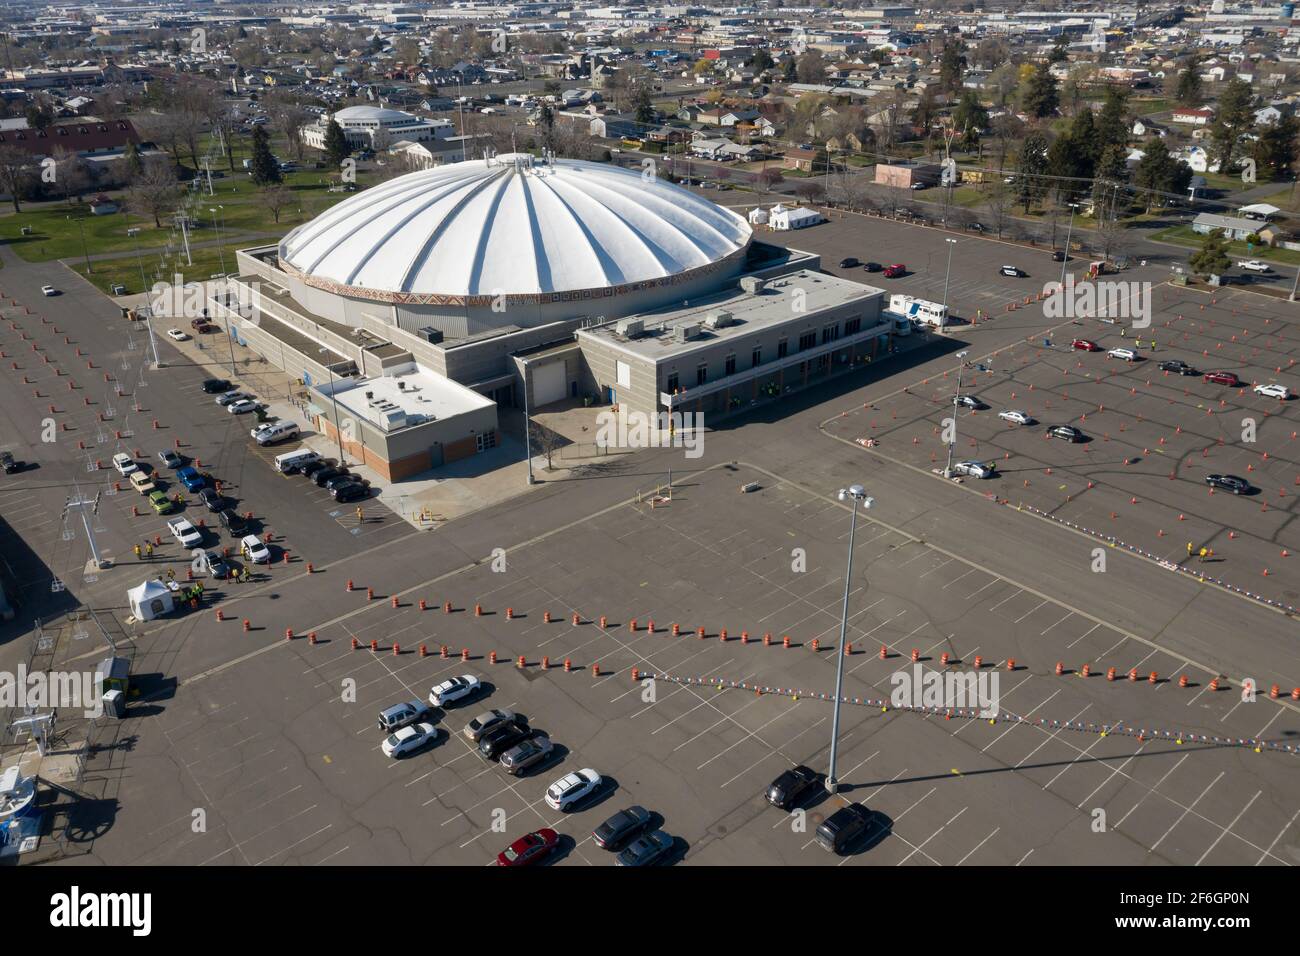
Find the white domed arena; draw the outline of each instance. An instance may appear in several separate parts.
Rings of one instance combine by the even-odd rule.
[[[499,406],[539,408],[565,400],[652,415],[690,411],[720,417],[872,361],[903,331],[881,312],[882,290],[821,272],[819,256],[755,237],[764,217],[726,208],[635,167],[511,154],[445,165],[397,177],[348,197],[271,245],[238,251],[239,272],[213,300],[214,314],[238,341],[299,380],[320,433],[393,482],[499,447]],[[807,210],[783,222],[820,223],[821,215]]]
[[[573,318],[575,310],[585,310],[591,318],[616,318],[680,298],[739,273],[753,232],[745,219],[682,188],[632,170],[576,160],[537,161],[529,154],[510,154],[407,174],[351,197],[286,236],[279,244],[279,267],[302,283],[304,300],[324,315],[346,320],[351,311],[388,306],[395,324],[411,332],[432,326],[449,339],[470,336],[506,326],[530,327]]]

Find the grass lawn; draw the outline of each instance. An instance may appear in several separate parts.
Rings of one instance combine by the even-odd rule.
[[[1256,258],[1279,263],[1295,265],[1300,263],[1300,251],[1296,251],[1274,248],[1257,244],[1250,248],[1244,241],[1233,241],[1228,244],[1228,255],[1235,260],[1241,258]],[[1202,244],[1204,237],[1194,232],[1191,227],[1183,225],[1169,228],[1153,234],[1151,238],[1157,240],[1198,249]]]
[[[80,258],[101,253],[135,251],[137,240],[146,259],[166,244],[172,233],[171,221],[164,217],[161,229],[152,221],[124,211],[104,216],[91,216],[85,204],[55,202],[28,206],[22,212],[0,215],[0,241],[9,241],[20,256],[30,262]],[[304,169],[284,173],[284,184],[292,191],[295,202],[283,209],[277,224],[261,202],[260,192],[241,167],[241,161],[250,149],[241,141],[234,150],[236,172],[230,173],[224,160],[214,168],[213,195],[207,195],[206,184],[191,206],[194,223],[190,237],[192,243],[217,239],[216,218],[209,210],[220,207],[221,236],[250,233],[281,233],[308,220],[350,194],[328,192],[330,172],[326,170]],[[372,173],[358,172],[358,185],[364,187],[378,178]],[[140,228],[137,239],[127,237],[127,228]],[[308,150],[303,164],[313,163],[313,152]],[[276,155],[288,156],[283,141]],[[31,235],[22,236],[22,227],[31,228]],[[186,184],[182,196],[187,196],[191,188]],[[121,195],[114,190],[110,194],[117,198]]]
[[[192,250],[193,266],[187,266],[183,249],[178,247],[165,255],[157,253],[144,255],[139,265],[135,256],[92,262],[93,272],[88,274],[85,262],[81,260],[68,263],[74,270],[86,278],[102,292],[110,294],[113,285],[120,284],[126,287],[126,294],[140,293],[140,264],[144,269],[146,281],[151,286],[159,280],[170,283],[176,274],[181,275],[183,281],[202,281],[222,271],[234,272],[236,267],[235,250],[249,247],[248,241]]]

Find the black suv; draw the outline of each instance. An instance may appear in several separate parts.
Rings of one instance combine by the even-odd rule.
[[[241,537],[247,532],[247,521],[233,509],[228,508],[219,512],[218,519],[220,523],[232,536]]]
[[[871,820],[871,811],[861,804],[853,803],[837,811],[825,820],[816,830],[816,840],[824,849],[837,854],[841,853],[858,839],[869,827]]]
[[[841,269],[855,268],[862,264],[860,262],[856,257],[846,257],[840,261],[839,266]]]
[[[1201,374],[1197,369],[1180,360],[1171,360],[1161,362],[1158,367],[1162,371],[1172,372],[1189,377]]]
[[[233,387],[231,382],[223,379],[207,379],[202,384],[202,389],[205,394],[221,394],[230,391]]]
[[[532,732],[530,728],[520,722],[509,722],[490,731],[481,737],[478,743],[478,749],[481,756],[488,760],[496,760],[504,752],[531,736]]]
[[[226,503],[224,497],[212,487],[205,487],[197,493],[200,499],[209,512],[220,513],[225,509]]]
[[[799,765],[782,773],[768,787],[765,797],[772,806],[785,811],[791,810],[799,804],[812,788],[816,786],[819,780],[819,774],[807,766]]]

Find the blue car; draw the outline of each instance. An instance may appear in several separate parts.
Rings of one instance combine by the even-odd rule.
[[[176,473],[176,477],[184,486],[189,492],[195,492],[205,487],[206,483],[205,477],[201,474],[192,466],[186,466],[179,469]]]

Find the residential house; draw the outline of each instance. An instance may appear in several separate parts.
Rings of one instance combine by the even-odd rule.
[[[1178,124],[1194,126],[1207,126],[1213,121],[1215,113],[1212,107],[1207,106],[1198,108],[1177,108],[1172,111],[1171,121]]]
[[[1247,240],[1257,235],[1265,223],[1257,220],[1207,213],[1201,213],[1193,220],[1192,230],[1199,234],[1208,234],[1217,230],[1222,230],[1226,237],[1232,240]]]

